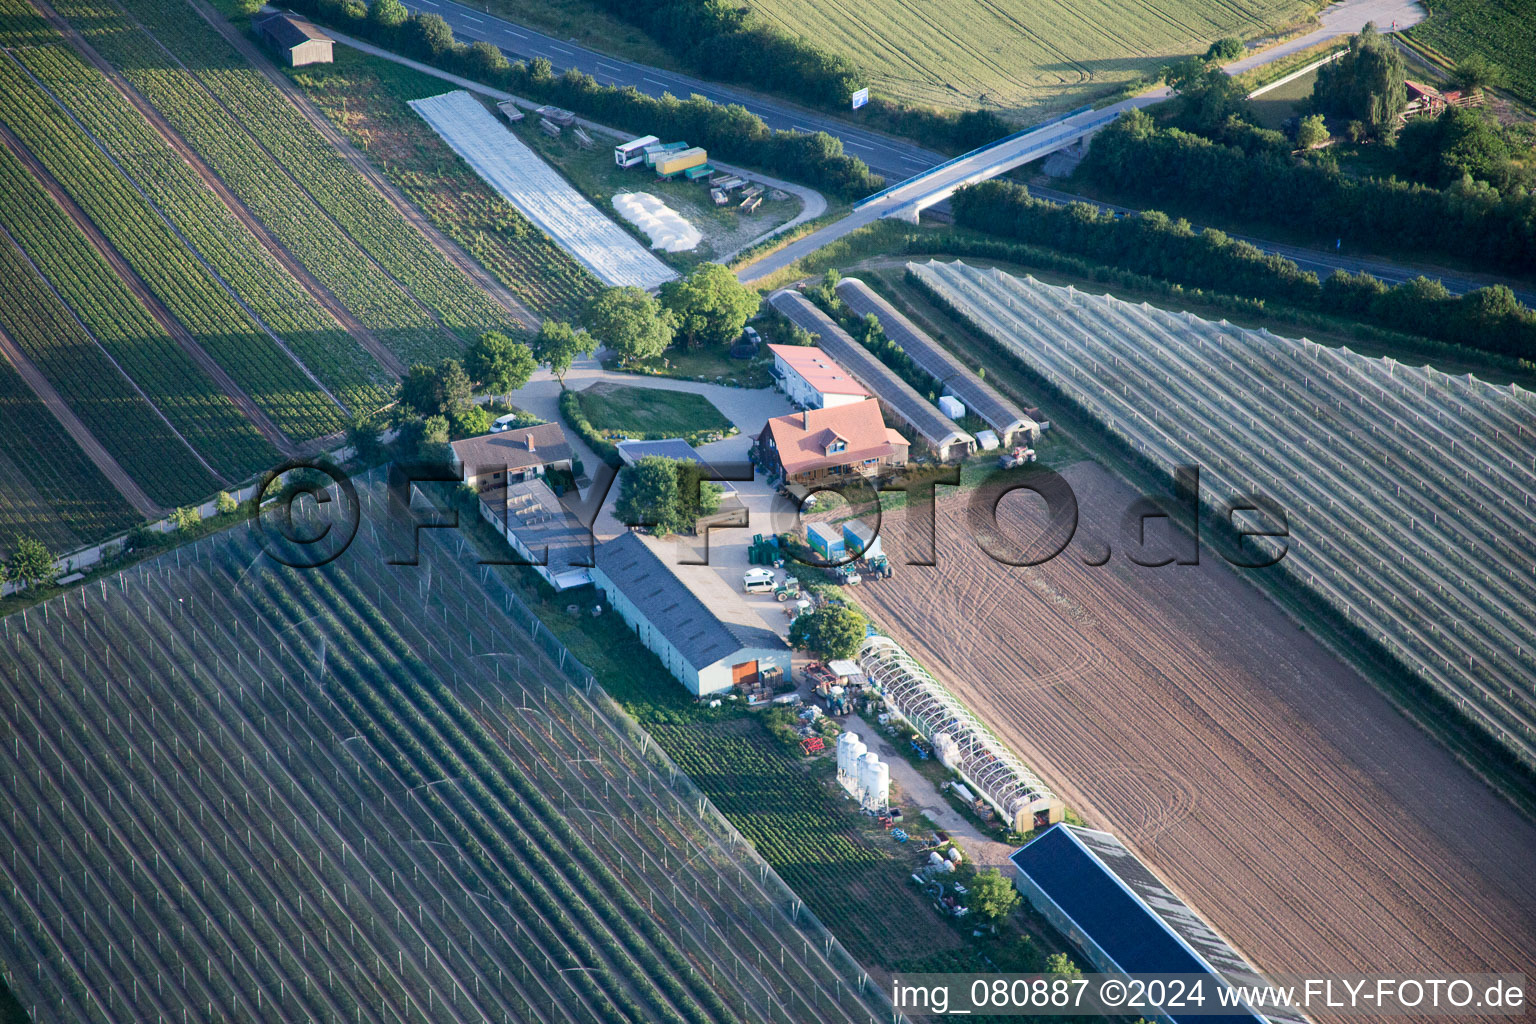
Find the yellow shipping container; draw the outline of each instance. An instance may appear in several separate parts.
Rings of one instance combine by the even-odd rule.
[[[695,147],[667,155],[663,158],[657,160],[654,166],[657,173],[662,176],[671,176],[696,166],[704,164],[708,159],[706,149]]]

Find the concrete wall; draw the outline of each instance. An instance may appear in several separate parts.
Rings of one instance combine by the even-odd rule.
[[[792,401],[801,406],[809,408],[827,408],[850,404],[864,400],[865,396],[850,394],[825,394],[816,390],[796,371],[775,353],[776,369],[781,373],[780,388]]]

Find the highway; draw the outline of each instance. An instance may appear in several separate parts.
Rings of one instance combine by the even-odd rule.
[[[402,0],[409,10],[441,14],[461,40],[487,40],[515,58],[546,57],[558,72],[572,67],[591,74],[603,85],[632,86],[654,97],[669,92],[683,99],[695,92],[719,103],[739,103],[777,130],[824,131],[842,140],[847,153],[859,157],[894,184],[943,162],[947,157],[914,144],[853,125],[847,121],[770,98],[602,54],[450,0]],[[1447,272],[1372,258],[1285,245],[1247,236],[1234,236],[1294,261],[1324,278],[1336,269],[1368,272],[1392,284],[1421,274],[1440,278],[1449,290],[1458,294],[1501,280],[1491,276]],[[1378,17],[1383,26],[1406,16],[1395,12],[1380,16],[1398,0],[1347,0],[1332,10],[1359,9],[1362,17]],[[1056,201],[1075,201],[1083,198],[1048,188],[1030,188],[1033,194]],[[1513,290],[1526,306],[1536,306],[1536,291],[1525,285]],[[1350,30],[1354,20],[1327,25],[1335,34]],[[847,225],[840,235],[861,225]],[[1264,60],[1275,55],[1266,50]]]

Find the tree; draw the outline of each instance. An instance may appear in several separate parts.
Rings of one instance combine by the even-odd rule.
[[[695,531],[698,519],[718,512],[723,494],[723,487],[708,479],[708,470],[697,462],[690,460],[677,460],[676,464],[678,501],[677,532]]]
[[[486,434],[490,431],[493,420],[490,412],[480,405],[473,405],[449,418],[455,433],[460,436],[478,436]]]
[[[1314,114],[1309,116],[1302,118],[1298,125],[1296,137],[1296,146],[1301,149],[1310,149],[1327,141],[1330,135],[1322,114]]]
[[[408,20],[404,30],[405,47],[428,61],[434,61],[454,48],[455,42],[452,29],[442,16],[434,13],[417,13]]]
[[[615,513],[619,520],[631,526],[648,526],[660,537],[672,532],[679,516],[678,477],[675,461],[659,456],[646,456],[621,471],[619,479],[620,492],[615,504]]]
[[[178,531],[189,531],[198,525],[201,521],[201,512],[196,506],[186,506],[173,509],[169,518]]]
[[[1065,951],[1052,954],[1046,958],[1045,967],[1045,972],[1069,978],[1074,978],[1080,975],[1080,970]]]
[[[761,300],[757,294],[740,283],[732,272],[721,264],[705,262],[686,277],[667,282],[660,287],[660,303],[676,317],[677,328],[690,348],[702,345],[730,345],[740,334],[747,321],[758,309]]]
[[[660,355],[673,341],[676,323],[671,310],[665,310],[657,300],[638,287],[627,286],[606,289],[598,294],[589,305],[584,320],[589,331],[605,346],[616,353],[624,364]]]
[[[553,320],[545,320],[529,346],[534,356],[541,364],[547,365],[564,390],[563,377],[569,370],[576,357],[589,355],[596,349],[596,341],[584,330],[577,330],[567,323]]]
[[[553,77],[553,69],[552,64],[546,57],[534,57],[529,65],[529,73],[532,80],[536,83],[544,83],[550,81]]]
[[[474,381],[493,393],[506,397],[525,386],[538,365],[533,353],[528,345],[499,331],[491,331],[482,334],[466,353],[466,369]]]
[[[865,637],[866,619],[858,610],[839,604],[821,607],[797,616],[791,625],[788,639],[791,646],[808,652],[824,660],[847,659],[854,657]]]
[[[417,446],[417,454],[422,460],[432,462],[447,462],[450,437],[450,424],[448,419],[440,414],[425,418],[421,423],[421,430]]]
[[[1013,883],[995,867],[977,874],[971,883],[966,905],[970,912],[990,924],[994,924],[1005,917],[1017,907],[1020,901],[1020,893]]]
[[[400,386],[400,403],[423,417],[455,415],[472,405],[473,385],[463,366],[457,359],[445,358],[435,367],[414,363]]]
[[[353,449],[355,461],[366,466],[378,461],[383,456],[383,446],[380,439],[379,424],[375,416],[358,409],[349,418],[345,434],[347,445]]]
[[[470,71],[483,78],[495,78],[505,73],[509,67],[509,63],[504,53],[495,45],[480,39],[470,46],[468,60]]]
[[[59,569],[55,562],[55,557],[41,541],[29,536],[15,536],[12,555],[4,574],[4,578],[15,583],[22,589],[54,583],[59,574]]]
[[[1234,36],[1227,36],[1213,42],[1204,55],[1204,59],[1209,62],[1224,63],[1236,60],[1244,55],[1246,49],[1241,39]]]
[[[1501,67],[1479,54],[1470,54],[1457,63],[1449,76],[1449,83],[1455,88],[1469,94],[1477,93],[1486,88],[1499,87],[1506,83],[1506,75]]]
[[[395,30],[405,23],[410,16],[409,12],[399,0],[374,0],[369,8],[367,18],[370,24],[377,28],[389,31]]]
[[[1236,80],[1218,67],[1193,59],[1171,70],[1168,81],[1180,94],[1175,102],[1176,120],[1185,129],[1204,134],[1216,133],[1234,114],[1242,121],[1249,109],[1245,90]]]
[[[215,505],[218,515],[231,515],[239,509],[239,503],[228,491],[220,491],[217,496]]]
[[[1360,121],[1373,136],[1388,137],[1395,127],[1398,114],[1406,107],[1405,67],[1401,55],[1383,39],[1373,24],[1368,23],[1361,32],[1351,37],[1349,51],[1337,60],[1320,68],[1313,92],[1313,103],[1321,112]]]

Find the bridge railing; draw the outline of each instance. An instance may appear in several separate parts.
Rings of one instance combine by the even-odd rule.
[[[851,209],[856,210],[912,182],[928,176],[969,158],[981,152],[1057,125],[1069,119],[1092,109],[1091,104],[1073,110],[1051,121],[1028,127],[973,149],[883,189],[854,203]]]

